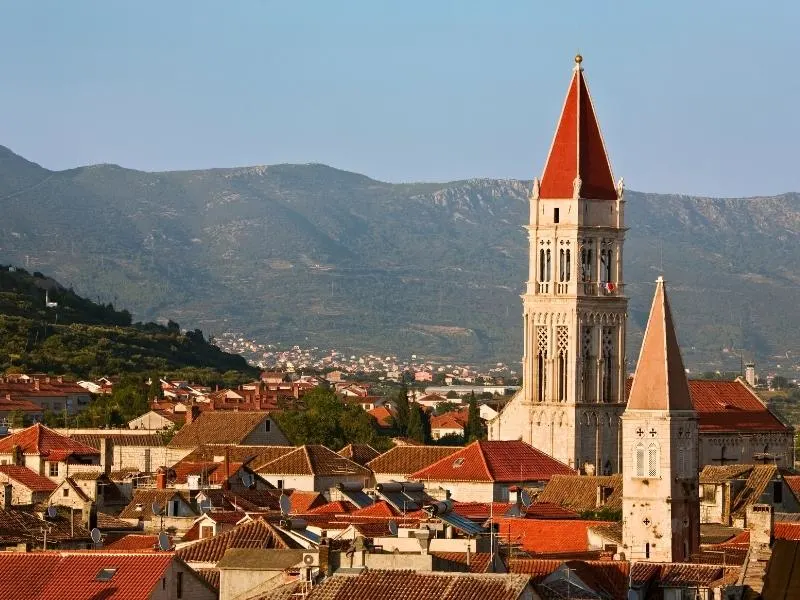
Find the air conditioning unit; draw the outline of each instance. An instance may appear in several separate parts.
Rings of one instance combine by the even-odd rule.
[[[306,567],[319,567],[319,553],[303,553],[303,565]]]

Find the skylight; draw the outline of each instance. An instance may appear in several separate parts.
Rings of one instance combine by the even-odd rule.
[[[111,580],[117,571],[117,568],[105,568],[100,570],[95,579],[98,581],[106,582]]]
[[[465,460],[462,456],[461,458],[457,458],[453,463],[453,468],[457,468],[462,466],[464,464]]]

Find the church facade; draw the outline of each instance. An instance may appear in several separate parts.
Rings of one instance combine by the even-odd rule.
[[[528,230],[529,246],[529,273],[523,296],[523,387],[489,425],[489,440],[521,439],[583,473],[601,475],[622,472],[624,462],[622,420],[631,384],[626,372],[626,349],[627,299],[625,295],[623,256],[625,233],[625,205],[622,179],[616,185],[581,64],[583,59],[578,56],[542,177],[534,180],[530,197]],[[769,411],[744,380],[732,382],[689,381],[690,395],[699,417],[699,465],[772,462],[784,467],[794,466],[793,429]]]

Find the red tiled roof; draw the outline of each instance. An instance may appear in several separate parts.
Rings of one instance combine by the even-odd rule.
[[[774,524],[774,537],[777,539],[800,541],[800,523],[794,522],[778,522]]]
[[[349,502],[333,501],[314,508],[308,512],[312,514],[345,514],[352,511],[352,506]]]
[[[324,497],[320,493],[305,491],[295,490],[289,492],[290,506],[290,510],[291,514],[301,514],[306,513],[315,508],[321,506],[326,502]]]
[[[505,541],[510,537],[511,543],[518,543],[526,551],[532,554],[553,555],[572,553],[581,553],[589,551],[588,529],[594,526],[607,524],[607,522],[583,520],[545,520],[514,518],[502,518],[495,521],[499,523],[498,536]]]
[[[182,427],[168,444],[170,448],[193,448],[205,444],[240,444],[258,427],[269,417],[269,412],[261,411],[218,411],[208,410],[202,412],[196,419]],[[273,422],[272,427],[278,427]]]
[[[409,475],[424,468],[453,453],[456,448],[437,446],[409,445],[400,445],[392,448],[371,461],[365,465],[375,473],[403,475]]]
[[[350,444],[338,451],[338,454],[363,466],[368,462],[380,455],[380,453],[368,444]]]
[[[1,439],[0,440],[0,454],[10,454],[15,446],[19,447],[25,455],[43,455],[55,460],[61,460],[70,455],[98,455],[99,453],[96,449],[65,436],[39,423]]]
[[[799,501],[800,499],[800,476],[795,476],[785,475],[784,480],[792,492]]]
[[[540,197],[548,199],[569,199],[573,197],[573,183],[578,176],[582,182],[580,197],[601,200],[617,200],[617,195],[612,176],[611,170],[582,69],[577,65],[573,74],[557,128],[541,180]]]
[[[112,597],[116,600],[142,600],[150,597],[160,585],[162,576],[174,559],[173,553],[117,554],[102,552],[62,553],[0,553],[0,588],[6,598],[17,600],[86,600]],[[108,581],[98,581],[98,575],[102,569],[116,569]]]
[[[356,510],[350,514],[354,517],[384,517],[391,518],[399,514],[385,501],[381,500],[369,506]]]
[[[486,552],[482,553],[450,552],[431,552],[431,555],[439,559],[459,564],[463,567],[467,567],[467,572],[474,573],[485,573],[489,571],[489,567],[491,563],[491,554]]]
[[[125,551],[152,550],[158,547],[159,539],[159,535],[139,534],[129,534],[110,544],[104,546],[104,550]]]
[[[431,417],[430,422],[431,429],[462,429],[466,426],[467,418],[465,412],[461,411],[452,411],[454,412],[445,413],[441,415],[435,415]]]
[[[506,600],[517,600],[527,586],[528,578],[520,575],[498,574],[474,574],[460,573],[368,570],[356,575],[334,575],[312,590],[307,600]]]
[[[0,465],[0,474],[5,476],[10,479],[21,484],[33,492],[51,492],[56,489],[57,484],[46,477],[42,476],[26,467],[17,465]],[[4,479],[0,476],[0,480]]]
[[[218,562],[229,548],[290,548],[288,544],[274,527],[262,519],[240,524],[228,531],[214,537],[203,539],[177,550],[176,555],[186,562]]]
[[[384,406],[380,406],[367,411],[377,422],[380,427],[388,428],[393,426],[394,422],[394,414],[389,409]]]
[[[567,566],[585,583],[597,591],[605,594],[616,600],[624,600],[627,596],[627,586],[630,569],[630,562],[623,561],[587,560],[589,561],[575,560],[565,561],[558,559],[510,559],[508,566],[510,572],[530,575],[532,584],[539,584],[548,576],[563,565]]]
[[[704,432],[747,432],[768,431],[789,433],[791,429],[777,418],[745,383],[738,380],[732,381],[689,379],[688,383],[691,399],[699,420],[699,431]],[[630,395],[633,378],[628,378],[626,382],[626,397]]]
[[[346,458],[319,444],[310,444],[302,446],[287,454],[257,468],[257,473],[282,475],[284,474],[326,476],[360,475],[368,478],[371,474],[367,468]]]
[[[431,465],[412,474],[408,478],[419,480],[450,481],[502,482],[546,481],[556,474],[577,474],[575,470],[522,441],[477,441],[455,452]]]

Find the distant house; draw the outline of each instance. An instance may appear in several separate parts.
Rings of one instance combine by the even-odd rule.
[[[432,439],[437,440],[449,435],[463,436],[465,427],[468,419],[467,411],[464,410],[445,413],[441,415],[435,415],[430,418],[431,435]]]
[[[164,410],[156,410],[154,409],[128,422],[128,428],[136,430],[140,429],[147,430],[166,430],[174,428],[179,428],[185,422],[185,414],[178,414]]]
[[[575,470],[522,441],[477,441],[410,475],[409,480],[424,481],[426,486],[447,488],[455,500],[487,502],[494,501],[506,502],[509,498],[509,488],[514,486],[541,487],[556,474],[578,474]]]
[[[0,464],[25,466],[36,473],[59,483],[73,473],[90,470],[96,471],[101,465],[101,452],[91,447],[58,433],[54,430],[40,424],[37,424],[0,439]]]
[[[368,462],[380,455],[380,453],[368,444],[349,444],[339,451],[338,454],[363,466]]]
[[[378,428],[384,430],[390,430],[394,428],[395,424],[396,413],[391,405],[385,404],[367,411],[369,415],[375,419]]]
[[[283,456],[261,466],[256,471],[259,476],[276,488],[291,488],[308,491],[326,492],[340,483],[349,483],[358,484],[366,487],[370,485],[373,476],[369,469],[340,455],[321,445],[304,445]]]
[[[176,434],[167,446],[171,451],[170,457],[173,464],[198,447],[204,445],[286,446],[290,443],[268,412],[256,411],[206,411],[195,417],[187,415],[187,422]]]
[[[16,465],[0,465],[0,482],[3,486],[4,505],[28,505],[46,501],[52,492],[58,485],[48,478],[41,475],[24,466]],[[6,497],[10,491],[10,497]]]
[[[110,462],[110,470],[117,471],[134,469],[142,472],[149,473],[158,467],[166,464],[167,456],[164,439],[160,432],[151,433],[146,430],[134,433],[129,430],[77,429],[70,430],[56,430],[72,439],[101,451],[108,447]]]
[[[414,378],[416,382],[432,382],[433,378],[433,374],[429,371],[416,371],[414,374]]]
[[[457,404],[461,404],[461,399],[459,398],[451,400],[444,395],[440,394],[426,394],[417,399],[416,402],[423,406],[435,409],[440,404],[444,402],[453,402]]]

